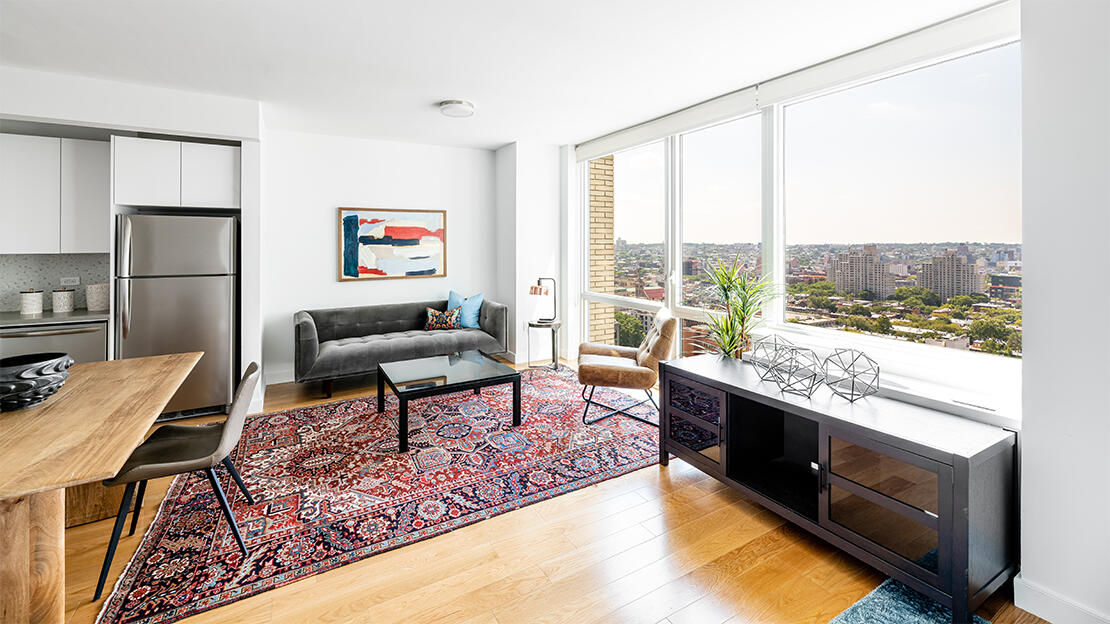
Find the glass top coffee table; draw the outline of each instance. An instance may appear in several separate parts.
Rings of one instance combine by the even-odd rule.
[[[398,439],[400,453],[408,452],[408,404],[410,400],[468,390],[478,394],[483,387],[509,383],[513,384],[513,409],[512,426],[519,426],[521,422],[521,374],[512,368],[477,350],[470,350],[449,355],[420,358],[377,364],[377,389],[378,413],[383,412],[385,407],[385,389],[386,383],[398,398],[399,406]]]

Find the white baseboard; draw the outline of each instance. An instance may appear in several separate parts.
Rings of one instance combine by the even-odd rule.
[[[1057,624],[1110,624],[1110,616],[1094,612],[1088,608],[1037,584],[1024,579],[1020,573],[1014,580],[1014,602],[1016,606],[1041,618]]]

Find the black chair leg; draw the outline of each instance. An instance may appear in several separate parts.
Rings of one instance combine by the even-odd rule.
[[[633,408],[649,402],[655,407],[658,413],[659,408],[649,390],[646,391],[647,395],[647,399],[638,402],[624,407],[619,408],[594,400],[593,397],[596,386],[590,388],[588,397],[583,387],[583,398],[586,404],[582,417],[582,422],[587,425],[591,425],[616,415],[621,415],[646,424],[658,427],[659,424],[643,417],[633,414],[628,411]],[[602,415],[591,419],[587,417],[590,407],[595,405],[609,411]]]
[[[126,484],[124,493],[116,519],[95,592],[93,600],[95,601],[100,599],[118,543],[135,488],[135,482]]]
[[[147,485],[147,481],[144,480],[139,483],[135,507],[132,517],[130,528],[128,535],[131,536],[135,533],[139,516],[144,498]]]
[[[237,470],[234,466],[229,457],[225,457],[222,462],[225,467],[229,472],[237,485],[244,495],[249,505],[254,505],[255,501],[246,487]]]
[[[229,523],[235,538],[245,557],[249,554],[227,500],[217,478],[213,468],[206,468],[205,473],[216,496],[219,502],[224,515]]]

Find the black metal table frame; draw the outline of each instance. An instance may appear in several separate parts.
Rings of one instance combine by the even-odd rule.
[[[409,451],[408,428],[408,404],[410,400],[442,395],[469,390],[473,390],[474,394],[480,394],[481,388],[508,383],[513,384],[513,410],[512,427],[521,426],[521,378],[519,370],[510,374],[502,375],[476,380],[438,386],[423,387],[410,390],[399,390],[392,380],[386,375],[379,364],[377,368],[377,411],[381,414],[385,409],[385,389],[386,383],[398,399],[399,406],[398,427],[398,444],[400,454]]]

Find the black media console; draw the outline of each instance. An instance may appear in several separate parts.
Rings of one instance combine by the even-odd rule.
[[[970,623],[972,611],[1017,572],[1016,434],[1011,431],[918,406],[874,396],[850,404],[821,387],[811,399],[780,392],[774,383],[760,381],[753,366],[740,360],[704,355],[661,363],[660,463],[666,465],[671,453],[738,490],[797,525],[953,610],[953,622]]]

